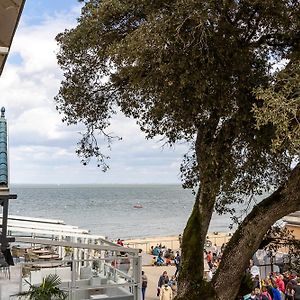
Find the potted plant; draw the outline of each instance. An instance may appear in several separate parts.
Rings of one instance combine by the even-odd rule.
[[[28,291],[22,292],[18,294],[19,297],[26,296],[26,299],[33,300],[65,300],[67,297],[67,292],[64,291],[59,288],[60,283],[61,285],[61,280],[58,275],[54,274],[50,274],[43,278],[42,284],[38,285],[34,285],[27,281],[26,281],[29,285],[30,286]]]
[[[70,257],[72,255],[73,251],[73,249],[71,247],[67,246],[64,247],[65,255],[66,256]]]

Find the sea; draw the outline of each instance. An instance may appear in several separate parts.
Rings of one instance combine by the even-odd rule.
[[[147,237],[178,235],[182,233],[192,209],[195,197],[191,190],[185,190],[179,185],[110,185],[12,185],[9,192],[17,194],[17,199],[9,201],[9,214],[30,217],[38,217],[63,220],[67,225],[75,225],[88,230],[93,234],[99,234],[111,239],[121,238],[125,239]],[[209,231],[227,232],[231,223],[230,216],[214,214]],[[135,204],[140,204],[143,208],[134,208]]]

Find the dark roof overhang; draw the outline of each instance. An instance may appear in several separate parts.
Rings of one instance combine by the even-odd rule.
[[[1,0],[0,3],[0,75],[1,75],[10,49],[13,38],[25,3],[25,0]]]

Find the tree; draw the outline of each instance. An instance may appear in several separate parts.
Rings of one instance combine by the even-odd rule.
[[[29,286],[30,286],[28,291],[17,294],[20,296],[25,296],[29,297],[30,300],[63,300],[67,298],[67,293],[63,291],[59,288],[61,281],[58,275],[54,274],[50,274],[45,277],[42,282],[40,286],[33,285],[28,282]]]
[[[195,190],[195,204],[183,234],[182,251],[182,268],[179,280],[179,291],[177,299],[214,299],[231,300],[236,297],[245,268],[269,228],[277,219],[300,208],[300,200],[297,191],[300,177],[298,165],[291,171],[291,163],[295,156],[283,147],[274,151],[272,142],[276,137],[276,125],[269,121],[257,128],[253,108],[262,106],[254,91],[264,91],[274,82],[273,66],[284,59],[296,62],[297,52],[299,48],[299,1],[289,1],[269,0],[265,1],[199,0],[156,1],[144,0],[91,0],[85,1],[77,27],[56,36],[61,49],[57,56],[65,77],[56,100],[58,110],[67,124],[83,123],[87,129],[79,143],[78,153],[85,165],[93,155],[97,157],[99,166],[107,169],[106,158],[97,140],[97,134],[102,133],[110,143],[113,137],[109,136],[106,131],[114,114],[120,109],[127,117],[135,118],[148,139],[161,135],[170,146],[181,140],[190,144],[190,151],[185,155],[181,168],[183,186]],[[230,204],[250,201],[252,195],[261,193],[272,188],[275,192],[256,206],[240,225],[226,248],[219,270],[210,284],[204,281],[204,259],[202,255],[209,225],[214,209],[220,213],[231,211]]]
[[[292,153],[299,157],[300,149],[300,90],[299,86],[300,78],[300,59],[298,50],[293,56],[299,56],[293,58],[284,69],[278,72],[275,76],[274,80],[270,86],[265,89],[259,88],[256,90],[256,94],[259,99],[263,100],[263,105],[259,107],[255,105],[254,107],[254,111],[257,121],[258,128],[265,125],[270,122],[276,126],[276,136],[273,141],[273,148],[275,152],[282,148],[287,149]]]

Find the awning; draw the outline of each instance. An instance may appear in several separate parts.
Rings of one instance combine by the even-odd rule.
[[[2,72],[4,67],[4,66],[12,41],[14,35],[24,6],[25,0],[0,0],[0,76]]]

